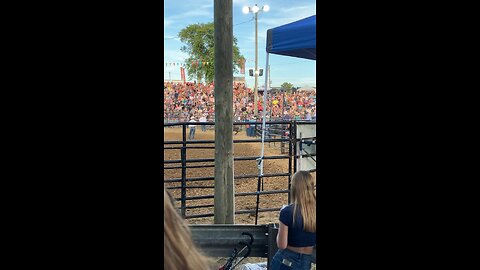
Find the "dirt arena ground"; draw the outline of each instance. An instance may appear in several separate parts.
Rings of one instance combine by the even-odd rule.
[[[237,144],[234,144],[234,156],[239,157],[258,157],[261,152],[261,143],[247,143]],[[276,208],[288,203],[288,194],[269,194],[260,196],[259,208]],[[234,161],[234,176],[250,174],[258,175],[258,168],[255,160],[249,161]],[[264,173],[288,173],[288,159],[280,160],[265,160],[264,165]],[[288,187],[288,177],[283,176],[281,177],[268,177],[264,178],[264,190],[286,190]],[[254,178],[238,179],[235,180],[235,193],[250,192],[257,192],[258,178]],[[213,180],[208,181],[187,182],[187,196],[209,195],[213,195],[215,189],[188,189],[188,186],[213,186]],[[235,198],[235,206],[236,210],[255,210],[256,206],[256,196],[243,196]],[[214,149],[187,149],[187,159],[210,158],[214,158]],[[203,177],[214,176],[214,168],[188,168],[186,173],[188,178],[193,177]],[[273,212],[259,212],[258,224],[278,223],[278,211]],[[182,134],[182,128],[164,128],[165,141],[181,140]],[[255,214],[237,214],[235,220],[235,224],[255,224]],[[195,140],[214,140],[214,130],[209,130],[202,132],[198,126],[195,136]],[[281,155],[280,147],[279,143],[272,144],[265,143],[265,155]],[[165,160],[171,160],[180,159],[180,149],[164,149]],[[181,178],[181,169],[173,169],[171,170],[164,170],[164,179]],[[189,223],[202,224],[213,224],[213,217],[201,218],[188,219]],[[201,199],[203,200],[187,201],[187,206],[213,204],[213,199]],[[213,207],[208,208],[194,209],[187,209],[187,215],[213,212]],[[251,137],[247,137],[244,129],[236,135],[234,135],[234,139],[251,139]],[[169,190],[176,198],[180,198],[180,189]],[[212,163],[191,163],[186,165],[199,165],[214,164]],[[166,183],[166,186],[179,186],[181,183]],[[165,164],[166,167],[174,165],[171,164]],[[206,146],[215,144],[200,144]],[[180,208],[180,202],[176,205]],[[181,164],[175,164],[176,167]]]

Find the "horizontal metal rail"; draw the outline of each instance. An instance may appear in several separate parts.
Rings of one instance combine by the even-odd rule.
[[[165,143],[163,144],[184,144],[182,143],[191,144],[206,144],[210,143],[214,144],[216,142],[213,140],[188,140],[184,142],[185,141],[173,140],[167,140],[163,142]],[[252,140],[244,139],[241,139],[237,140],[233,140],[233,143],[255,143],[262,142],[262,140],[260,139],[250,139]],[[290,139],[281,138],[279,139],[264,139],[264,142],[275,142],[290,141]]]
[[[205,214],[198,214],[188,215],[184,218],[188,219],[193,218],[214,217],[214,213],[207,213]],[[255,214],[256,212],[255,208],[254,210],[239,210],[235,211],[235,214]],[[267,212],[278,211],[282,208],[265,208],[263,209],[259,208],[258,212]]]
[[[206,159],[187,159],[186,162],[213,162],[216,160],[213,158],[210,158]],[[236,157],[235,156],[234,161],[239,161],[256,160],[259,158],[257,157]],[[282,156],[266,156],[262,159],[268,160],[266,159],[289,159],[289,156],[285,156],[281,155]],[[183,161],[180,159],[178,160],[164,160],[164,163],[167,164],[177,163],[181,163]]]
[[[190,209],[205,208],[214,207],[214,204],[209,204],[207,205],[202,205],[190,206],[186,206],[186,209]]]
[[[187,146],[184,148],[191,149],[215,149],[215,146]],[[167,150],[178,150],[183,148],[183,146],[174,146],[172,147],[165,147],[162,149]]]
[[[200,168],[215,167],[215,165],[213,164],[209,165],[197,165],[189,166],[185,166],[185,168]],[[171,166],[167,167],[164,167],[164,169],[180,169],[184,167],[181,166]]]
[[[212,189],[215,187],[213,186],[187,186],[186,188],[190,189],[191,187],[192,189],[195,188],[208,189]],[[168,189],[180,189],[183,187],[179,186],[175,186],[177,187],[165,187]]]
[[[174,123],[165,123],[164,125],[165,127],[174,126],[182,126],[187,125],[185,126],[192,125],[192,123],[190,122],[178,122]],[[260,126],[264,123],[260,121],[258,122],[233,122],[233,125],[260,125]],[[289,121],[270,121],[266,122],[267,125],[284,124],[289,125],[292,123]],[[215,122],[195,122],[195,125],[215,125]],[[314,121],[313,124],[316,124]]]
[[[206,199],[210,199],[214,198],[214,195],[202,195],[200,196],[196,196],[186,197],[185,200],[189,200]],[[274,190],[272,191],[262,191],[258,192],[260,195],[265,194],[272,194],[287,193],[290,191],[288,190]],[[257,195],[257,193],[257,192],[248,192],[244,193],[235,193],[234,197],[248,196],[252,196]],[[177,201],[181,201],[181,198],[173,198]]]
[[[210,177],[204,177],[190,178],[186,178],[187,183],[188,182],[203,181],[214,180],[214,176]],[[240,179],[257,178],[259,174],[250,174],[248,175],[244,175],[234,176],[234,180]],[[265,178],[272,177],[276,177],[289,176],[289,174],[287,173],[276,173],[274,174],[264,174],[263,177]],[[176,182],[180,182],[183,180],[180,178],[174,178],[170,179],[165,179],[164,182],[169,183]]]

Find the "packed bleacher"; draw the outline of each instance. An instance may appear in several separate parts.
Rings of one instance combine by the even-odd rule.
[[[207,121],[214,121],[214,110],[215,104],[213,84],[191,83],[178,83],[164,82],[164,118],[165,123],[176,122],[187,122],[193,117],[198,120],[201,116],[206,117]],[[269,91],[267,97],[267,120],[316,120],[316,91],[311,91],[286,93],[283,91]],[[244,121],[254,119],[254,94],[253,89],[246,87],[244,83],[239,83],[235,82],[233,92],[233,105],[234,121]],[[263,108],[263,98],[262,93],[259,93],[257,107],[258,105],[259,117],[261,119]]]

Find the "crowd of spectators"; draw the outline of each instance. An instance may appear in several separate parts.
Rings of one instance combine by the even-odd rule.
[[[165,122],[187,122],[193,117],[196,119],[205,118],[209,121],[214,121],[214,115],[215,100],[214,95],[214,84],[190,83],[178,83],[164,82],[164,116]],[[267,120],[316,120],[316,91],[286,93],[282,91],[269,91],[267,97]],[[235,82],[233,92],[233,105],[234,121],[244,121],[254,119],[254,94],[253,89],[246,87],[244,83]],[[258,101],[257,105],[259,114],[259,118],[261,118],[263,109],[263,97],[261,93],[258,96]]]

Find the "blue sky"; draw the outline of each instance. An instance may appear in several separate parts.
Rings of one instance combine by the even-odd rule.
[[[272,28],[316,14],[316,0],[266,0],[262,1],[240,0],[233,0],[233,34],[238,40],[238,45],[241,53],[246,59],[246,81],[248,85],[253,87],[254,79],[248,76],[248,68],[254,68],[255,52],[255,26],[252,13],[245,14],[241,11],[243,6],[253,6],[257,4],[260,8],[264,5],[269,5],[271,9],[267,12],[260,12],[258,16],[258,67],[265,69],[266,59],[265,46],[267,29]],[[180,30],[190,24],[213,22],[213,6],[214,0],[164,0],[164,78],[169,80],[169,71],[172,80],[180,80],[180,67],[165,67],[165,62],[183,63],[188,56],[180,51],[182,44],[176,36]],[[279,86],[284,82],[291,82],[295,87],[316,86],[316,62],[312,60],[275,55],[270,55],[270,65],[272,86]],[[262,75],[259,79],[259,86],[263,86],[265,79]]]

